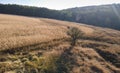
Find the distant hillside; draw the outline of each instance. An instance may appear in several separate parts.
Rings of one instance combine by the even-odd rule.
[[[94,6],[82,7],[74,8],[63,10],[64,12],[68,13],[70,12],[72,16],[72,17],[76,23],[77,22],[84,23],[93,25],[98,26],[111,28],[115,29],[120,30],[120,4],[111,4],[113,5],[108,5]]]
[[[103,5],[99,6],[95,6],[81,7],[73,8],[62,10],[52,10],[45,8],[33,7],[29,6],[13,5],[8,5],[10,4],[6,5],[0,4],[0,13],[11,14],[20,15],[29,16],[38,17],[49,18],[63,20],[76,22],[90,24],[88,25],[93,25],[97,26],[110,28],[118,30],[120,30],[120,4]]]

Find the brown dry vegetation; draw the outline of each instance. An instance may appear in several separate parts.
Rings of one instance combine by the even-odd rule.
[[[75,73],[120,73],[120,31],[112,30],[113,29],[102,28],[91,26],[87,26],[89,25],[75,23],[71,22],[54,20],[53,19],[37,18],[25,17],[21,16],[9,15],[0,14],[0,73],[18,73],[16,72],[25,73]],[[66,34],[70,27],[76,27],[80,29],[83,33],[85,33],[79,40],[76,44],[75,46],[71,46],[70,43],[69,36]]]

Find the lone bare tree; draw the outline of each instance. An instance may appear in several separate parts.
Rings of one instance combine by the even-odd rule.
[[[69,28],[69,29],[67,33],[71,38],[71,45],[74,46],[79,38],[83,35],[83,32],[76,27],[73,27]]]

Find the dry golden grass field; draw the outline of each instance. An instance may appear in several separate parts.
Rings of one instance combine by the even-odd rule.
[[[0,73],[120,73],[120,31],[115,30],[106,28],[102,28],[78,23],[63,21],[44,18],[36,18],[21,16],[2,14],[0,14]],[[71,45],[70,36],[67,35],[67,30],[68,32],[71,27],[76,27],[84,33],[74,46]]]

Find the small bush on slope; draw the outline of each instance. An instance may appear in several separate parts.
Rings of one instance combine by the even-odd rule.
[[[73,27],[72,28],[71,27],[67,33],[71,38],[71,43],[72,41],[71,45],[75,45],[77,41],[83,34],[83,32],[78,29],[79,28]]]

